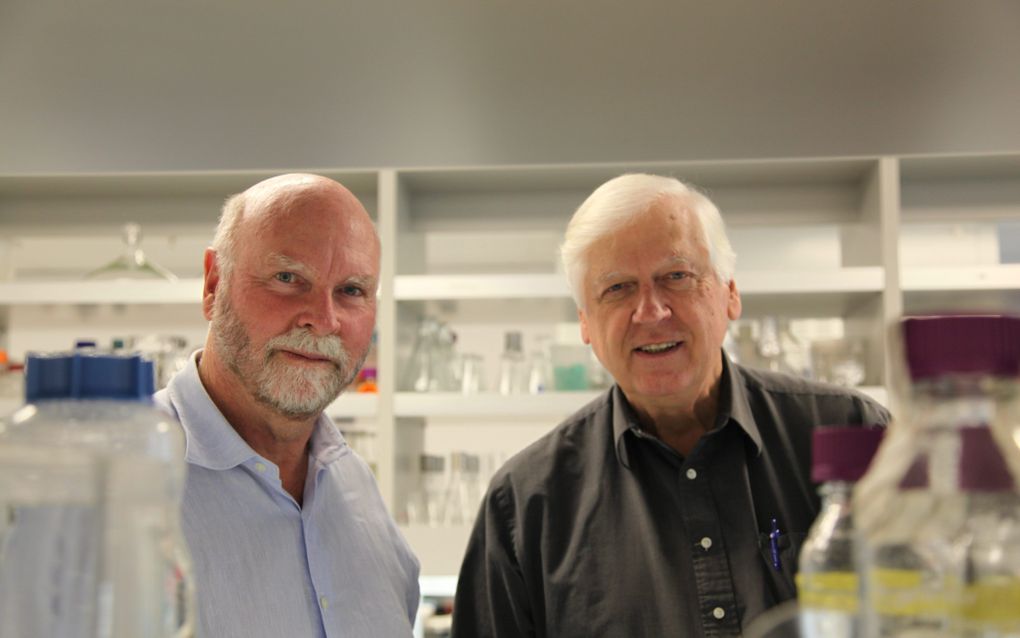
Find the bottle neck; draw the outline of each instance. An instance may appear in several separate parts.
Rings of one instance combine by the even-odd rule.
[[[992,424],[1017,411],[1020,406],[1020,381],[1012,378],[1001,378],[988,375],[971,374],[967,375],[948,375],[933,379],[915,382],[911,394],[910,419],[920,430],[949,429],[979,426]]]
[[[824,483],[819,487],[818,492],[822,500],[822,506],[847,504],[851,498],[855,482],[839,480],[833,480]]]

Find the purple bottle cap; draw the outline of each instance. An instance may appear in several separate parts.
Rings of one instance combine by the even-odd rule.
[[[968,427],[960,430],[961,442],[961,460],[959,482],[960,488],[969,491],[993,492],[1010,491],[1015,488],[1015,483],[1008,469],[1004,458],[988,427]]]
[[[819,483],[834,481],[855,482],[863,476],[876,452],[884,434],[884,429],[873,426],[855,426],[851,427],[837,426],[815,428],[813,435],[813,454],[812,481]]]
[[[940,376],[947,373],[984,373],[1003,377],[1020,376],[1020,316],[1011,315],[972,314],[968,315],[936,315],[905,317],[901,324],[906,357],[911,378],[916,381]]]

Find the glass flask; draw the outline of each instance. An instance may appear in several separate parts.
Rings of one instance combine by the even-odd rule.
[[[139,224],[131,222],[122,226],[123,253],[112,261],[86,274],[86,278],[93,279],[163,279],[171,281],[177,281],[177,276],[166,268],[148,259],[141,247],[142,232]]]

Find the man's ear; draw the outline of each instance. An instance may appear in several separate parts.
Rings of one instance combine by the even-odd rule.
[[[583,309],[578,308],[578,314],[580,325],[581,337],[584,343],[589,345],[591,344],[588,328],[586,315]]]
[[[204,279],[202,297],[202,304],[204,317],[208,320],[212,319],[215,297],[221,277],[221,271],[216,252],[213,248],[207,248],[204,253]]]
[[[736,320],[741,316],[742,310],[742,305],[741,298],[734,279],[731,279],[728,285],[727,315],[730,320]]]

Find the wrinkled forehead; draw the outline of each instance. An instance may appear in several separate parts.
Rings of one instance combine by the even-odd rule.
[[[699,219],[692,211],[680,204],[666,202],[660,205],[656,204],[629,219],[611,232],[606,233],[592,244],[588,252],[589,259],[595,256],[600,252],[626,246],[639,250],[643,247],[650,248],[668,243],[685,252],[697,251],[707,246]]]
[[[246,194],[246,201],[243,224],[257,234],[277,232],[293,224],[318,225],[368,239],[375,236],[374,225],[368,213],[354,195],[338,184],[298,183],[287,187],[268,190],[258,190],[250,195]]]

